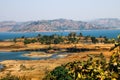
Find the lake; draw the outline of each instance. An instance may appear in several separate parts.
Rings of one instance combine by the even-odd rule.
[[[76,32],[78,35],[80,32],[85,36],[89,35],[92,36],[97,37],[102,36],[106,36],[108,38],[116,38],[119,33],[120,35],[120,30],[81,30],[79,31],[71,31],[67,32],[69,31],[65,31],[61,32],[63,31],[57,32],[22,32],[24,33],[20,32],[22,33],[8,32],[0,32],[0,40],[10,39],[19,38],[23,36],[28,37],[35,37],[39,34],[44,35],[49,35],[56,34],[64,36],[68,35],[70,32]]]
[[[62,58],[69,54],[73,54],[71,53],[65,52],[61,52],[55,53],[49,57],[35,57],[31,58],[33,57],[22,56],[25,54],[30,54],[30,51],[21,51],[19,52],[0,52],[0,61],[9,60],[41,60],[45,59],[43,60],[49,59]],[[40,50],[39,52],[41,52]],[[32,51],[31,50],[31,52],[32,52]],[[35,51],[34,50],[34,52],[35,52]],[[37,50],[37,52],[38,52],[38,51]]]

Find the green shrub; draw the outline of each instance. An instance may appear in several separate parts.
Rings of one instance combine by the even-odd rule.
[[[43,80],[72,80],[72,75],[71,77],[68,73],[68,72],[67,68],[66,70],[64,66],[61,66],[57,67],[46,76]]]
[[[115,53],[114,53],[111,57],[109,61],[106,61],[106,59],[103,55],[102,52],[98,57],[90,56],[89,54],[89,59],[86,61],[82,61],[82,62],[80,61],[70,62],[66,64],[60,66],[56,68],[48,74],[47,74],[43,80],[120,80],[120,66],[119,53],[117,52]]]

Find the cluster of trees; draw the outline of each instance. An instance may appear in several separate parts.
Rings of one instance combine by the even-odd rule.
[[[46,36],[38,36],[37,39],[41,44],[58,44],[63,42],[64,41],[62,37],[58,35],[54,34],[55,35],[48,36],[44,35]]]
[[[89,38],[91,41],[91,43],[96,43],[99,41],[95,38],[97,37],[85,36],[82,35],[84,34],[80,33],[78,36],[75,32],[72,32],[67,35],[69,36],[62,36],[55,34],[48,36],[46,35],[42,36],[41,34],[37,34],[39,35],[35,38],[29,38],[21,37],[24,38],[24,44],[35,43],[36,42],[40,42],[42,44],[54,44],[67,43],[76,43],[80,42],[81,38],[79,37],[84,37],[84,39],[83,41],[87,43]],[[104,43],[107,43],[108,41],[109,40],[105,37],[101,37],[105,39]],[[16,42],[15,38],[14,41]]]

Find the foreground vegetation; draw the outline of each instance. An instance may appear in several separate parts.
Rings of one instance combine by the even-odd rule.
[[[107,61],[105,57],[102,53],[98,56],[97,57],[89,55],[88,54],[89,58],[89,59],[85,61],[76,61],[65,64],[55,68],[54,70],[48,73],[44,79],[45,80],[120,80],[120,58],[119,60],[120,56],[120,42],[119,39],[120,41],[120,36],[118,36],[118,42],[119,43],[115,44],[116,45],[109,50],[113,50],[118,47],[119,47],[116,51],[116,52],[113,53],[108,61]]]
[[[117,53],[113,53],[113,54],[110,59],[109,61],[106,61],[105,57],[102,54],[102,53],[98,56],[100,57],[95,57],[89,56],[90,58],[86,61],[77,61],[68,63],[55,68],[54,70],[47,74],[45,78],[43,79],[46,80],[120,80],[120,65],[119,54]]]

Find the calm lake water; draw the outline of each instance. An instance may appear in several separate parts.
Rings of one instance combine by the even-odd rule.
[[[32,57],[23,56],[24,54],[28,54],[31,52],[29,51],[22,51],[18,52],[0,52],[0,61],[9,60],[41,60],[45,59],[43,60],[48,59],[49,59],[53,58],[51,59],[55,58],[53,59],[58,58],[62,58],[69,54],[72,54],[70,53],[65,52],[63,53],[55,53],[49,57],[38,57],[30,58]],[[34,52],[35,52],[35,51],[34,50]]]
[[[0,52],[0,61],[7,60],[28,60],[33,59],[34,61],[34,58],[31,58],[22,56],[22,55],[27,53],[29,52],[24,52],[20,51],[22,52]]]
[[[49,35],[56,34],[65,36],[69,34],[71,32],[65,32],[59,31],[61,32],[33,32],[19,33],[5,32],[1,32],[0,35],[0,40],[11,39],[15,38],[19,38],[23,36],[28,37],[34,37],[38,35],[38,34],[45,35]],[[120,35],[120,30],[82,30],[80,31],[70,31],[72,32],[76,32],[78,35],[80,32],[85,36],[87,36],[88,35],[97,37],[102,36],[106,36],[108,38],[116,38],[119,33]]]

